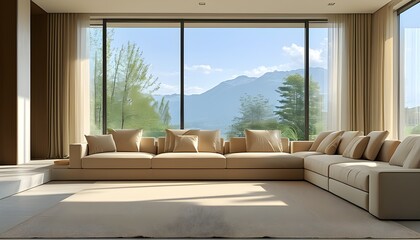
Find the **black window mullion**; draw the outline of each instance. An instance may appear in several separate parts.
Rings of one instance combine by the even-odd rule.
[[[305,71],[304,82],[305,80],[304,87],[304,94],[305,102],[304,100],[305,118],[305,139],[308,140],[309,138],[309,83],[310,85],[309,78],[309,51],[309,21],[305,21],[305,51],[304,58],[305,64],[304,62]]]
[[[180,128],[184,130],[184,85],[185,87],[184,80],[184,33],[184,20],[180,21]]]
[[[102,69],[103,67],[102,74],[102,108],[102,130],[103,134],[107,134],[107,56],[107,22],[104,18],[103,22],[102,37],[102,46],[103,52],[102,50],[103,56],[103,63]]]

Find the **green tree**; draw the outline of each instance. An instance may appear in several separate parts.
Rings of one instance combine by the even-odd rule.
[[[262,95],[252,96],[246,94],[240,98],[240,107],[239,112],[240,116],[235,117],[228,133],[228,136],[231,137],[244,136],[244,129],[278,129],[279,125],[274,115],[273,116],[272,108],[270,107],[268,99],[264,98]]]
[[[305,99],[304,92],[304,77],[298,74],[287,76],[282,86],[277,87],[276,92],[280,94],[280,100],[278,100],[279,105],[276,108],[275,114],[277,115],[281,124],[286,125],[295,131],[298,139],[305,139],[305,114],[304,103]],[[310,117],[309,122],[309,134],[311,135],[316,134],[316,124],[319,120],[321,116],[321,109],[320,105],[321,97],[318,83],[310,79],[309,89],[310,93],[309,106]]]
[[[111,48],[113,32],[111,30],[107,42],[107,61],[108,65],[107,80],[107,126],[111,128],[142,128],[146,130],[150,133],[157,133],[168,127],[171,119],[169,112],[169,102],[163,98],[159,102],[154,99],[152,94],[158,90],[160,86],[156,78],[149,73],[149,65],[146,63],[139,46],[134,43],[129,42],[116,49]],[[94,75],[93,79],[94,85],[91,103],[95,110],[94,117],[94,123],[100,130],[102,118],[102,50],[99,46],[96,51],[99,53],[94,55]],[[91,43],[95,41],[95,36],[91,36]]]

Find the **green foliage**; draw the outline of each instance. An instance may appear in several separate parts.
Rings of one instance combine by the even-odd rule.
[[[154,136],[164,129],[169,127],[171,117],[169,113],[169,106],[168,101],[163,98],[160,102],[156,101],[151,95],[159,89],[160,85],[157,78],[153,77],[149,72],[149,65],[146,63],[139,46],[134,43],[129,42],[116,49],[111,49],[112,35],[111,31],[111,37],[107,39],[107,61],[108,65],[107,80],[107,126],[110,128],[122,129],[135,128],[141,128],[147,130],[146,135],[150,134]],[[94,68],[95,70],[93,96],[92,100],[93,109],[95,109],[94,118],[94,123],[100,130],[102,118],[102,66],[101,55],[100,57],[95,54]],[[99,48],[98,51],[103,52]]]
[[[420,125],[415,126],[411,131],[411,134],[420,134]]]
[[[279,129],[279,124],[273,114],[270,106],[268,100],[261,95],[253,96],[247,95],[243,95],[240,100],[241,103],[239,111],[240,116],[233,119],[233,122],[228,133],[228,137],[244,137],[244,129],[268,130]]]
[[[305,100],[304,91],[304,78],[298,74],[287,76],[282,86],[279,86],[276,92],[280,94],[280,100],[278,100],[279,104],[276,108],[275,114],[277,115],[281,124],[288,127],[294,132],[298,139],[305,139],[305,113],[304,104]],[[309,109],[311,118],[309,120],[309,134],[312,135],[316,133],[316,125],[321,117],[321,110],[320,105],[321,97],[319,91],[319,85],[314,81],[310,80],[310,90]]]

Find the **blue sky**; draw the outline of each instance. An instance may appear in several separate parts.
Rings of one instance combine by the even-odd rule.
[[[304,28],[185,28],[185,94],[197,94],[208,90],[223,81],[232,79],[240,75],[259,77],[265,73],[277,70],[282,71],[303,68],[304,34]],[[115,28],[112,47],[118,47],[129,41],[136,43],[142,50],[146,63],[150,64],[150,72],[159,79],[161,87],[156,94],[168,94],[179,93],[180,51],[180,30],[176,28]],[[311,67],[327,67],[327,29],[315,29],[311,29],[310,39]]]

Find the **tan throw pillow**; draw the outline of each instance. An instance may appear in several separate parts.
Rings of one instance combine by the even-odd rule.
[[[173,151],[175,144],[175,136],[182,135],[194,135],[198,136],[200,131],[201,130],[193,130],[175,129],[166,129],[166,136],[165,143],[164,152],[173,152]]]
[[[311,146],[309,150],[310,151],[316,151],[320,144],[324,139],[326,137],[334,131],[325,131],[327,132],[323,132],[319,133],[319,134]]]
[[[220,130],[200,130],[198,136],[199,140],[198,141],[198,151],[201,152],[205,152],[222,153],[221,139],[220,134]]]
[[[342,155],[344,157],[356,159],[360,159],[362,156],[365,150],[370,138],[369,136],[360,136],[356,137],[349,143],[344,152]]]
[[[392,165],[410,168],[419,168],[420,166],[416,167],[410,167],[416,165],[416,156],[419,161],[420,155],[415,156],[415,154],[420,154],[418,153],[420,146],[420,136],[410,136],[405,138],[397,148],[391,158],[389,162],[390,165]]]
[[[378,154],[383,143],[387,137],[389,133],[388,131],[373,131],[366,135],[370,137],[370,138],[369,142],[363,154],[363,158],[366,159],[371,160],[375,160]]]
[[[144,130],[138,129],[119,129],[121,130],[108,129],[108,133],[112,135],[114,139],[116,146],[117,151],[120,152],[136,152],[140,151],[140,144],[143,131]]]
[[[110,134],[108,135],[85,135],[85,137],[88,143],[88,149],[89,155],[97,153],[108,152],[115,152],[116,150],[116,146],[112,135]]]
[[[337,154],[342,155],[344,154],[344,152],[351,141],[355,138],[364,134],[363,133],[362,131],[345,131],[341,137],[341,139],[339,145],[337,149]],[[363,155],[363,152],[362,153]]]
[[[178,135],[176,136],[175,137],[175,145],[173,151],[174,152],[198,152],[198,145],[199,139],[198,141],[198,136],[194,135]]]
[[[338,146],[342,135],[344,131],[338,131],[330,133],[327,137],[325,137],[321,142],[316,150],[318,152],[325,153],[330,155],[335,154],[336,150]]]
[[[246,148],[247,152],[282,152],[281,136],[281,132],[278,130],[250,130],[246,129],[245,132]]]

